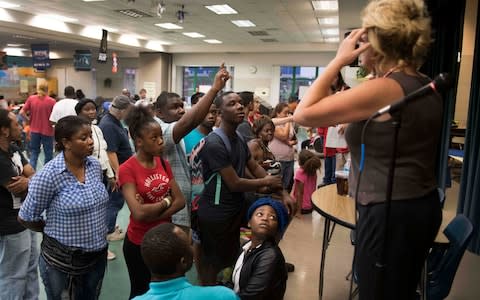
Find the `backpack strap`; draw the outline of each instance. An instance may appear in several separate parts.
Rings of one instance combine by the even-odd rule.
[[[228,154],[230,155],[232,151],[230,141],[228,137],[222,128],[219,127],[213,131],[213,133],[219,136],[224,144]],[[215,198],[215,202],[214,200],[215,205],[219,205],[220,201],[221,188],[222,184],[222,179],[220,173],[217,172],[210,177],[208,181],[213,178],[214,175],[216,175],[216,181]],[[244,140],[243,138],[239,132],[236,132],[238,138],[240,138],[243,142]]]
[[[216,172],[212,174],[204,183],[205,187],[215,176],[216,180],[215,197],[214,201],[215,205],[219,205],[220,201],[221,188],[222,184],[221,183],[222,181],[221,176],[219,172]]]
[[[166,165],[164,160],[161,156],[159,157],[163,168],[166,173],[167,171]]]

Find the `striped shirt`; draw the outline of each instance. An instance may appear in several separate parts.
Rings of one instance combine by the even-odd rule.
[[[61,152],[33,177],[29,185],[28,193],[19,213],[20,218],[28,222],[41,221],[44,210],[46,214],[44,233],[58,241],[65,246],[77,248],[88,252],[103,250],[107,245],[106,236],[107,232],[106,219],[106,210],[108,198],[108,194],[102,182],[102,170],[99,162],[94,157],[86,157],[85,162],[85,183],[81,183],[66,167],[63,152]]]

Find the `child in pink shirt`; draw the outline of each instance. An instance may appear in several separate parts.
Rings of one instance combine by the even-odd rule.
[[[293,195],[297,202],[297,211],[301,211],[301,214],[307,214],[312,212],[312,207],[311,194],[315,191],[316,187],[317,179],[317,171],[321,166],[321,159],[310,151],[305,149],[300,152],[298,160],[300,168],[296,172],[294,178],[295,181],[293,191]]]

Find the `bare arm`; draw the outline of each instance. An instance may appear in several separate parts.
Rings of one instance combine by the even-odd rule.
[[[250,151],[251,156],[257,163],[261,164],[263,161],[263,151],[260,147],[257,141],[255,139],[248,142],[248,147]]]
[[[178,185],[174,179],[173,178],[170,182],[172,201],[171,206],[161,214],[159,218],[162,219],[171,217],[174,214],[184,208],[186,203],[185,198],[183,194],[180,190]]]
[[[154,203],[149,203],[145,204],[139,201],[138,200],[137,192],[135,184],[131,183],[127,183],[122,186],[122,192],[124,196],[130,211],[134,220],[145,222],[150,222],[162,219],[163,214],[174,207],[177,208],[177,202],[176,204],[172,197],[172,204],[169,208],[167,201],[162,200],[158,202]]]
[[[287,116],[289,117],[277,118],[272,118],[272,122],[273,122],[275,126],[278,125],[280,125],[288,123],[292,121],[293,121],[293,116]]]
[[[268,175],[262,178],[252,179],[247,179],[239,177],[231,165],[222,169],[219,172],[230,191],[235,192],[240,192],[255,191],[260,188],[265,187],[272,187],[273,189],[277,188],[282,185],[280,177]]]
[[[285,143],[288,143],[290,139],[289,137],[291,125],[291,122],[289,122],[283,127],[275,127],[274,137]]]
[[[21,108],[23,109],[21,109],[19,114],[23,117],[22,118],[28,122],[30,122],[30,119],[27,114],[23,107]]]
[[[119,164],[118,157],[116,153],[116,152],[107,151],[107,155],[109,160],[110,165],[112,169],[115,174],[115,176],[118,176]]]
[[[27,164],[23,166],[23,173],[19,176],[15,176],[11,178],[11,182],[6,185],[5,187],[12,193],[16,195],[24,195],[27,193],[28,189],[28,185],[30,178],[34,175],[35,171],[34,170],[31,166],[30,164]]]
[[[218,92],[224,88],[226,81],[230,78],[229,74],[224,65],[223,62],[219,70],[216,75],[212,86],[209,90],[203,97],[199,99],[198,103],[185,113],[175,125],[172,132],[173,139],[176,144],[180,142],[180,140],[195,128],[202,122],[207,115],[214,100]]]
[[[38,232],[43,232],[44,226],[45,228],[45,223],[43,220],[39,221],[32,221],[34,222],[25,221],[18,216],[17,217],[17,221],[25,227],[33,231]]]

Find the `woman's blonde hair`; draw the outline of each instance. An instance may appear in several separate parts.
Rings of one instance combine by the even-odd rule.
[[[48,92],[48,84],[46,83],[42,83],[38,86],[37,90],[37,94],[40,96],[46,96]]]
[[[413,67],[417,69],[423,64],[432,40],[431,35],[431,20],[423,0],[372,0],[364,9],[362,15],[362,26],[367,29],[368,35],[368,40],[376,54],[376,63],[380,70],[384,71],[386,61],[395,61],[400,68],[407,66]]]

